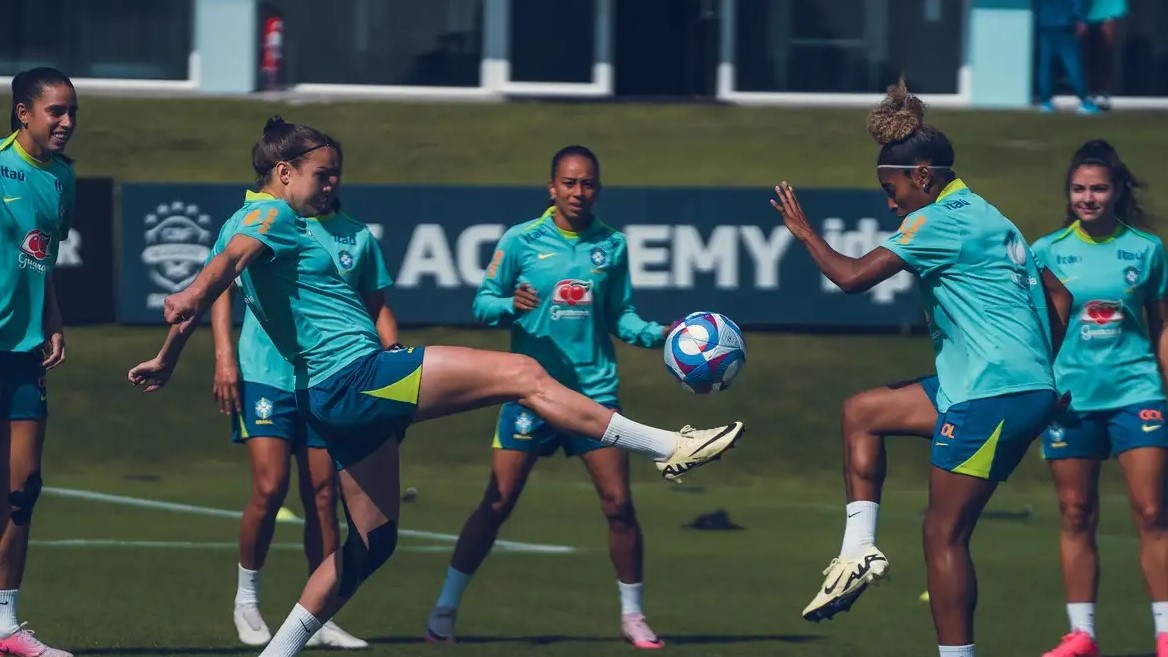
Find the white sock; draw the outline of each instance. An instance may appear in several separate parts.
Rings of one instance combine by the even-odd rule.
[[[635,583],[631,584],[618,581],[618,586],[620,595],[621,611],[621,615],[638,614],[642,614],[642,597],[643,583]]]
[[[1168,633],[1168,601],[1152,602],[1152,608],[1154,619],[1155,631],[1157,635],[1163,633]],[[7,592],[0,592],[1,594]]]
[[[18,590],[0,590],[0,637],[7,637],[14,633],[19,629],[19,625],[17,613]]]
[[[974,644],[967,644],[969,645],[955,646],[939,646],[939,657],[975,657],[975,653]]]
[[[235,601],[235,606],[253,605],[258,606],[260,570],[249,570],[240,565],[238,567],[237,590]]]
[[[846,522],[845,531],[840,551],[840,557],[849,558],[859,556],[866,547],[874,545],[879,511],[879,503],[868,501],[857,501],[846,504]]]
[[[260,655],[260,657],[292,657],[302,650],[311,637],[321,628],[322,622],[297,603],[287,618]]]
[[[650,456],[657,460],[663,460],[673,455],[677,445],[677,433],[652,427],[635,422],[615,412],[601,440],[607,444],[619,447],[627,451]]]
[[[1082,631],[1088,634],[1093,638],[1096,636],[1095,631],[1095,612],[1096,604],[1092,602],[1086,603],[1069,603],[1066,605],[1069,623],[1071,631]],[[1152,609],[1155,613],[1155,602]]]
[[[460,605],[461,598],[472,576],[462,572],[452,567],[448,567],[447,574],[439,597],[436,603],[436,607],[445,607],[456,608]]]

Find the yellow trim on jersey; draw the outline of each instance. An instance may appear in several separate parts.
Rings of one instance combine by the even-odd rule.
[[[1076,220],[1069,229],[1077,237],[1082,241],[1089,244],[1103,244],[1113,241],[1125,232],[1127,226],[1122,222],[1118,222],[1114,230],[1106,236],[1096,238],[1087,233],[1081,226],[1081,221]]]
[[[954,473],[963,474],[987,480],[990,476],[997,445],[1004,426],[1004,420],[999,423],[994,431],[982,446],[967,460],[953,469]]]
[[[938,196],[937,201],[939,201],[947,196],[960,191],[968,189],[968,188],[961,178],[956,178],[945,187]]]
[[[364,394],[379,398],[411,404],[416,404],[419,396],[422,365],[418,365],[411,373],[391,384],[379,389],[361,392]]]
[[[16,153],[27,163],[39,169],[45,170],[50,169],[53,161],[51,158],[46,163],[38,160],[26,152],[16,139],[14,133],[12,144]]]

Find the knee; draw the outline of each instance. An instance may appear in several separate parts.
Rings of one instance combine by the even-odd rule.
[[[391,520],[369,531],[366,541],[362,539],[358,531],[350,524],[348,536],[342,550],[339,580],[339,591],[341,595],[347,597],[352,595],[362,582],[382,566],[393,554],[396,548],[398,537],[397,523]]]
[[[318,482],[313,485],[310,493],[311,497],[306,503],[311,502],[319,514],[335,514],[337,501],[337,490],[334,483],[331,479],[324,482]]]
[[[1161,532],[1168,530],[1168,518],[1165,517],[1164,510],[1161,504],[1158,502],[1144,502],[1133,505],[1133,514],[1138,531],[1142,533]]]
[[[272,472],[263,472],[255,477],[253,483],[253,502],[265,508],[277,507],[282,503],[288,489],[288,477]]]
[[[1063,534],[1075,535],[1086,534],[1094,531],[1098,521],[1098,510],[1093,502],[1084,495],[1065,494],[1060,496],[1059,502],[1060,516],[1060,527]]]
[[[600,499],[602,512],[608,520],[610,525],[615,525],[627,527],[636,524],[635,512],[631,497],[627,490],[603,491]]]
[[[492,520],[497,524],[501,524],[506,521],[513,511],[518,500],[519,490],[507,491],[491,490],[483,500],[480,505],[480,509]]]
[[[29,524],[37,501],[42,489],[42,479],[39,471],[34,471],[26,478],[21,487],[10,491],[8,496],[9,518],[14,525],[21,526]]]
[[[512,381],[515,386],[517,394],[520,399],[533,397],[542,394],[547,385],[551,382],[551,378],[543,367],[533,358],[517,354],[512,356],[505,371],[507,380]]]
[[[963,527],[961,523],[933,512],[926,511],[923,527],[923,537],[926,559],[928,559],[930,553],[954,547],[968,545],[971,531]]]
[[[854,433],[861,433],[868,434],[874,413],[879,407],[878,396],[868,392],[861,392],[846,399],[842,405],[841,414],[841,423],[846,441]]]

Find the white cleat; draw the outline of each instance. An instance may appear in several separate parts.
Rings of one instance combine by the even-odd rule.
[[[367,642],[348,633],[330,620],[324,623],[318,631],[307,642],[306,647],[321,647],[347,649],[362,649],[370,647]]]
[[[695,429],[687,424],[679,433],[678,444],[673,455],[666,459],[656,462],[657,467],[662,476],[668,481],[680,484],[680,477],[690,471],[721,458],[723,452],[732,447],[736,441],[746,432],[743,422],[736,422],[728,425],[712,429]]]
[[[257,606],[252,604],[236,605],[233,612],[233,620],[238,633],[239,639],[243,644],[250,646],[264,646],[271,640],[272,635]]]
[[[864,553],[852,558],[834,558],[824,572],[825,579],[822,587],[808,606],[803,610],[803,619],[814,622],[831,619],[837,613],[848,611],[870,584],[877,585],[889,570],[890,564],[882,552],[873,545],[865,548]]]

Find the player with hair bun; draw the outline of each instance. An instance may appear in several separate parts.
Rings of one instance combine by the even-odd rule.
[[[954,147],[941,131],[924,123],[925,104],[907,92],[903,78],[868,116],[868,132],[881,145],[875,169],[891,210],[904,221],[883,245],[856,259],[838,253],[812,228],[788,182],[775,187],[779,199],[771,201],[794,236],[802,242],[822,272],[846,293],[860,293],[904,270],[918,277],[936,360],[936,376],[865,391],[844,402],[842,418],[848,522],[840,555],[826,568],[824,584],[803,614],[815,622],[849,609],[859,595],[888,570],[888,559],[874,544],[877,513],[885,469],[883,435],[932,436],[932,465],[923,531],[930,601],[941,657],[974,657],[973,616],[978,591],[968,544],[983,509],[999,483],[1007,479],[1058,407],[1051,365],[1064,335],[1071,297],[1048,269],[1041,272],[1026,242],[1014,224],[954,174]]]
[[[296,605],[264,649],[261,657],[290,657],[300,652],[311,638],[396,551],[401,498],[399,448],[407,428],[413,423],[514,401],[562,432],[589,437],[652,458],[666,480],[718,459],[744,433],[741,421],[710,429],[663,430],[639,423],[560,384],[530,356],[451,346],[382,347],[373,319],[361,296],[341,272],[344,265],[306,229],[306,218],[328,213],[339,189],[342,169],[342,146],[320,130],[271,118],[252,151],[260,192],[248,192],[242,207],[227,220],[214,246],[216,254],[188,287],[164,300],[164,317],[172,326],[157,356],[132,368],[126,377],[147,392],[160,390],[170,378],[187,341],[208,307],[236,280],[249,307],[279,353],[293,365],[296,405],[311,427],[322,435],[336,468],[348,530],[346,541],[313,571]]]

